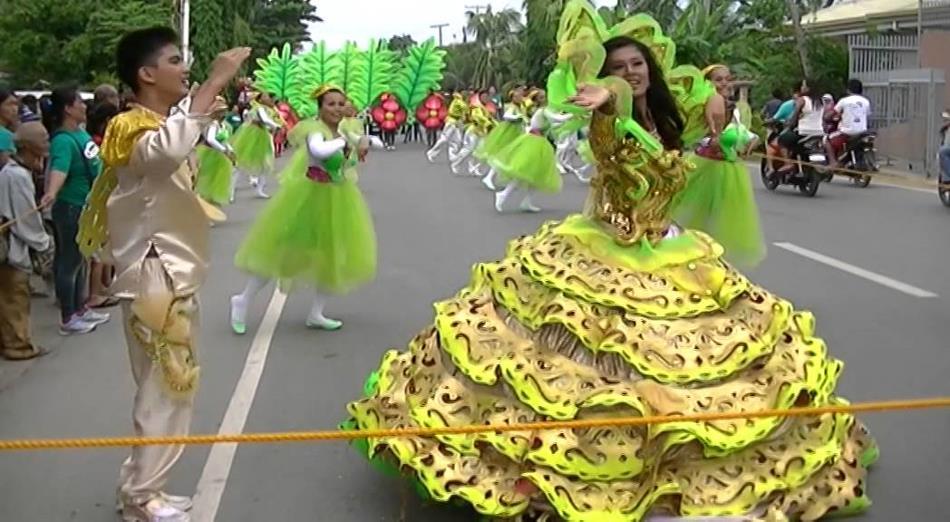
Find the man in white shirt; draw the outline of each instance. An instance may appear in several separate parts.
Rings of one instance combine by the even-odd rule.
[[[847,96],[841,98],[835,106],[835,111],[841,116],[837,131],[829,135],[825,145],[831,167],[838,167],[837,159],[852,138],[866,133],[868,129],[868,122],[870,111],[870,101],[863,96],[863,85],[861,81],[852,78],[848,81]]]

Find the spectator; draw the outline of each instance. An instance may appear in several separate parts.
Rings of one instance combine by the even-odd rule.
[[[942,112],[942,124],[940,129],[941,139],[941,145],[939,149],[939,162],[942,175],[941,179],[941,183],[947,183],[950,178],[950,110]]]
[[[88,333],[109,319],[109,315],[93,311],[86,307],[87,279],[86,264],[77,244],[79,218],[93,183],[101,168],[97,146],[81,125],[86,122],[86,107],[77,89],[68,87],[54,89],[50,98],[50,110],[44,113],[44,122],[51,133],[51,138],[48,187],[41,201],[42,206],[52,205],[52,218],[55,234],[56,251],[54,258],[55,288],[61,311],[60,334],[65,335]]]
[[[94,257],[90,260],[89,297],[87,305],[91,308],[105,308],[119,305],[119,300],[111,295],[109,287],[114,277],[114,267]],[[104,98],[89,111],[86,129],[91,134],[93,141],[97,146],[101,145],[108,124],[119,112],[119,98],[117,92],[114,97]]]
[[[117,89],[111,85],[107,84],[101,84],[94,90],[93,95],[94,97],[92,107],[94,108],[102,104],[107,103],[119,108],[121,104],[120,97]]]
[[[40,114],[38,108],[38,101],[34,95],[27,95],[20,99],[19,112],[19,119],[21,123],[40,121]]]
[[[19,102],[16,97],[11,91],[0,89],[0,168],[6,164],[15,151],[14,137],[13,132],[19,123]]]
[[[764,105],[762,111],[763,118],[766,120],[772,119],[783,103],[784,96],[781,90],[777,89],[772,91],[772,98],[767,101]]]
[[[30,311],[30,275],[33,269],[30,252],[43,252],[51,248],[51,241],[43,226],[42,218],[35,208],[33,178],[30,171],[41,170],[49,148],[49,137],[42,124],[35,122],[23,123],[18,129],[15,138],[18,148],[17,153],[3,165],[0,171],[0,220],[14,223],[2,232],[7,242],[8,248],[6,259],[0,260],[0,293],[3,297],[0,301],[0,357],[11,360],[28,360],[48,353],[31,342]]]

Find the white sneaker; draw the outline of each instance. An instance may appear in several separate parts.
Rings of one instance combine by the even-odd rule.
[[[431,149],[430,149],[426,151],[426,155],[427,159],[430,163],[434,163],[436,158],[436,154],[433,154],[438,151],[435,151]]]
[[[75,315],[67,322],[60,325],[59,333],[64,336],[87,334],[97,329],[95,324],[84,321],[79,315]]]
[[[87,309],[79,316],[84,322],[90,323],[96,326],[107,323],[111,318],[110,314],[98,312],[92,309]]]
[[[257,187],[259,183],[259,177],[255,176],[249,176],[249,182],[252,187]]]
[[[256,192],[256,197],[260,199],[269,199],[270,195],[265,192],[262,186],[258,185],[258,188]]]
[[[123,506],[121,515],[124,522],[191,522],[190,515],[184,511],[173,506],[164,496],[160,496],[151,500],[143,505],[134,505],[126,504]]]
[[[192,497],[173,495],[161,492],[160,495],[168,505],[183,512],[191,511],[193,505]],[[125,506],[122,493],[117,491],[117,498],[116,511],[121,513]]]
[[[489,175],[487,175],[482,178],[482,182],[489,190],[493,191],[497,191],[497,189]]]

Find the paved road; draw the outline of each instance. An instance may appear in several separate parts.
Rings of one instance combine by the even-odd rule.
[[[541,221],[560,217],[581,207],[586,189],[570,178],[562,194],[537,200],[547,209],[539,215],[496,215],[489,195],[475,179],[450,177],[445,165],[426,165],[418,147],[373,156],[360,181],[375,215],[380,245],[380,277],[367,288],[331,303],[328,313],[347,321],[342,333],[317,333],[304,329],[309,295],[292,294],[281,309],[273,302],[271,322],[279,317],[273,336],[254,336],[271,298],[271,289],[261,293],[251,315],[250,333],[244,337],[231,336],[226,323],[226,297],[242,288],[243,278],[231,265],[232,254],[262,203],[243,190],[239,203],[228,210],[231,220],[213,231],[214,270],[203,292],[202,383],[194,426],[196,432],[217,432],[227,412],[228,424],[250,431],[331,428],[344,417],[343,404],[359,395],[364,376],[376,366],[384,349],[400,347],[432,318],[431,302],[449,295],[466,282],[471,264],[500,257],[508,238],[534,230]],[[933,194],[876,186],[861,190],[840,182],[822,186],[818,198],[807,199],[788,189],[768,194],[754,181],[771,253],[765,263],[750,275],[775,292],[814,312],[833,354],[848,363],[839,390],[851,400],[950,395],[950,355],[945,332],[950,326],[950,278],[945,276],[950,253],[946,230],[950,217]],[[209,448],[191,448],[175,471],[170,489],[175,492],[203,491],[198,521],[244,522],[313,520],[351,522],[398,520],[403,504],[409,521],[476,520],[466,511],[422,505],[412,497],[403,503],[397,481],[379,475],[344,444],[290,445],[216,449],[209,465]],[[55,336],[55,310],[46,299],[34,303],[35,334],[54,353],[34,363],[0,363],[0,438],[112,435],[128,433],[132,388],[118,320],[85,337],[64,339]],[[950,487],[949,413],[945,411],[870,416],[865,419],[882,447],[883,458],[869,479],[874,509],[858,520],[879,522],[948,520],[943,504]],[[0,458],[0,520],[5,522],[112,521],[113,483],[125,450],[2,454]],[[244,368],[249,352],[257,362]]]

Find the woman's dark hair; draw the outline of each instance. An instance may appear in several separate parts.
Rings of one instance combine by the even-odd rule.
[[[64,86],[53,89],[49,97],[49,106],[44,108],[43,115],[43,123],[50,134],[62,127],[65,119],[65,112],[66,108],[81,99],[79,91],[76,87],[70,86]]]
[[[784,99],[784,94],[780,89],[776,89],[772,91],[772,94],[773,98],[778,99]]]
[[[155,65],[160,51],[168,45],[177,45],[179,39],[178,35],[173,29],[166,27],[153,27],[127,33],[118,42],[116,53],[116,68],[119,79],[135,92],[139,90],[138,79],[138,72],[141,67],[149,65]]]
[[[94,106],[89,112],[86,125],[87,131],[94,136],[104,136],[106,128],[110,120],[119,113],[119,109],[112,103],[105,101]]]
[[[604,47],[607,55],[616,50],[625,47],[632,46],[638,49],[643,56],[649,71],[649,86],[646,93],[646,102],[653,118],[656,129],[665,148],[671,150],[681,150],[683,146],[682,136],[685,126],[676,101],[665,81],[663,72],[649,48],[637,40],[624,36],[618,36],[605,42]],[[642,125],[646,120],[646,115],[638,114],[635,105],[633,119]],[[602,78],[609,75],[606,63],[599,76]]]
[[[811,99],[813,105],[821,105],[821,96],[819,93],[821,92],[817,83],[811,79],[806,78],[800,83],[807,84],[809,92],[807,94],[801,93]]]
[[[0,88],[0,103],[6,101],[9,97],[14,96],[13,92],[9,90],[4,88]]]

